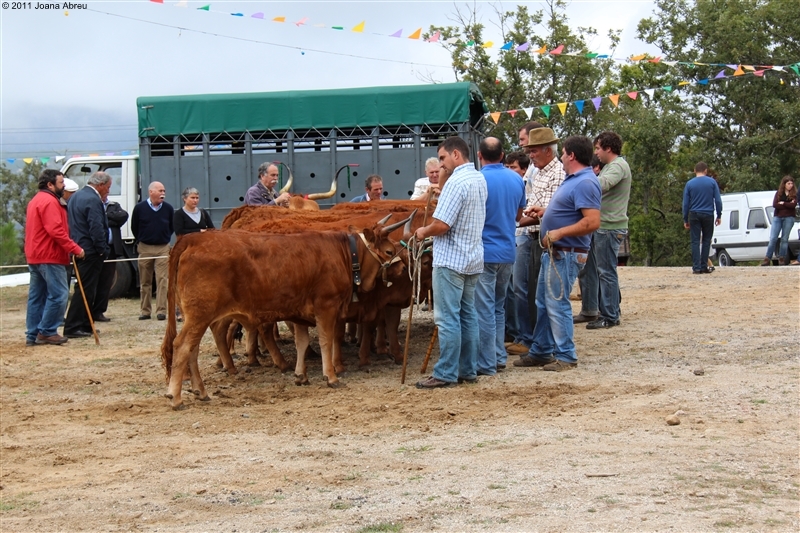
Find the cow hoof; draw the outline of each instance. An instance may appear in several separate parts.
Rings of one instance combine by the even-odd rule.
[[[172,410],[174,411],[178,411],[185,410],[186,408],[186,407],[182,402],[180,403],[172,406]]]
[[[217,359],[215,366],[218,368],[223,368],[224,365],[220,359]]]
[[[210,402],[211,400],[211,399],[207,394],[206,396],[199,398],[198,397],[199,401],[206,402]],[[196,396],[199,396],[199,394],[196,394]]]
[[[295,384],[298,386],[305,385],[309,385],[310,383],[306,375],[296,375],[295,378]]]
[[[171,393],[167,393],[163,396],[165,396],[165,398],[169,399],[173,399],[173,395]]]
[[[344,386],[346,385],[339,381],[337,381],[331,382],[330,379],[327,383],[327,387],[335,389],[342,388],[346,387]]]
[[[334,369],[336,374],[338,375],[343,373],[346,372],[346,366],[345,368],[342,364],[341,366],[335,366]]]
[[[262,366],[260,362],[256,359],[253,361],[248,361],[247,365],[250,367],[258,367]]]

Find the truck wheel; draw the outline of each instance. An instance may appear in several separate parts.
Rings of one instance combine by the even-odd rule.
[[[120,262],[116,264],[116,269],[113,283],[109,295],[109,299],[117,298],[127,294],[130,290],[133,278],[133,272],[131,266],[126,262]]]
[[[727,251],[723,249],[724,250],[718,250],[717,252],[718,260],[719,267],[735,266],[735,262],[730,256]]]

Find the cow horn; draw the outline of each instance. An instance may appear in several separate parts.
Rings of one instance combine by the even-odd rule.
[[[404,225],[414,218],[413,217],[416,213],[416,208],[409,218],[400,221],[393,224],[389,226],[385,226],[382,231],[385,236],[390,233],[396,229]]]
[[[378,221],[377,223],[382,225],[386,224],[391,217],[392,216],[392,212],[385,217]]]
[[[280,162],[273,163],[277,165],[282,165],[286,168],[289,173],[289,179],[284,187],[280,189],[279,194],[288,193],[293,183],[293,178],[294,180],[293,174],[290,167],[286,163]]]
[[[313,193],[308,195],[308,199],[316,200],[319,199],[325,199],[333,197],[337,190],[337,183],[338,173],[344,168],[346,168],[350,165],[344,165],[335,173],[331,183],[331,187],[329,191],[325,193]]]
[[[407,220],[405,226],[404,230],[404,234],[406,233],[410,233],[412,228],[411,229],[413,219],[417,213],[417,209],[415,209],[411,214]]]

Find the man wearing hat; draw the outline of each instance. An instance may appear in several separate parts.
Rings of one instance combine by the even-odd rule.
[[[564,169],[558,157],[558,139],[551,128],[540,127],[529,130],[526,152],[531,160],[531,165],[538,170],[533,178],[532,191],[528,199],[528,208],[535,206],[546,209],[556,191],[564,180],[565,176]],[[523,217],[519,225],[529,227],[531,242],[531,253],[528,274],[528,306],[527,313],[518,313],[520,332],[520,339],[507,348],[509,355],[519,355],[520,359],[513,362],[514,366],[529,366],[525,357],[533,343],[533,332],[535,327],[537,314],[536,307],[536,296],[542,251],[539,218],[532,212],[533,217]]]
[[[61,198],[60,198],[62,205],[66,206],[69,199],[74,193],[78,191],[79,187],[77,183],[73,180],[65,177],[64,180],[64,189]]]

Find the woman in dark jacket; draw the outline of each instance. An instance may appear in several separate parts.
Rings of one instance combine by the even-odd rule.
[[[209,229],[216,229],[208,212],[203,209],[198,207],[199,199],[199,193],[197,189],[192,187],[188,187],[181,193],[184,203],[184,207],[175,211],[173,223],[175,234],[179,238],[183,235],[196,232],[203,232]]]
[[[797,205],[797,191],[792,177],[788,175],[782,179],[773,201],[774,211],[769,244],[767,249],[766,256],[760,265],[769,266],[780,235],[779,264],[784,265],[789,264],[788,255],[788,242],[791,230],[795,222],[795,209]]]

